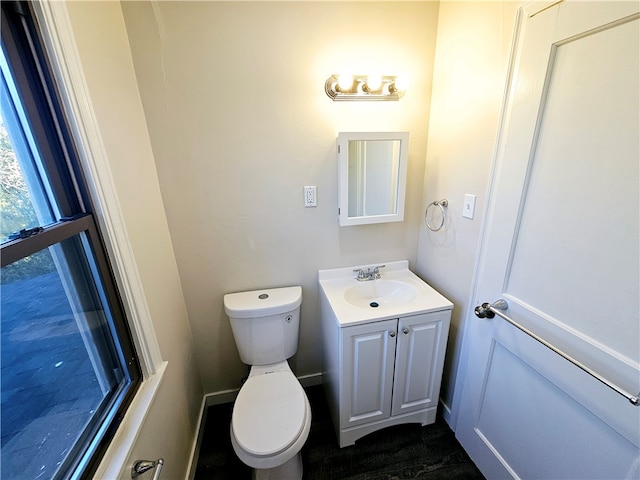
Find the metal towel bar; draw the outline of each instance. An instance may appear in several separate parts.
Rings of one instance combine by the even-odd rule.
[[[156,468],[152,480],[159,480],[162,468],[164,464],[164,459],[160,457],[157,461],[145,460],[137,460],[134,464],[131,471],[131,475],[132,479],[136,478],[149,470]]]
[[[482,318],[492,318],[497,315],[542,344],[579,368],[619,394],[626,398],[635,406],[640,406],[640,392],[636,397],[610,381],[553,345],[512,319],[501,311],[508,309],[508,304],[505,300],[501,299],[492,304],[486,303],[475,307],[474,312],[477,317]]]

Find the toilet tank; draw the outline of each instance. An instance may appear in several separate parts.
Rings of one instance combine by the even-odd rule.
[[[244,363],[250,365],[264,365],[276,363],[286,360],[296,353],[298,345],[301,297],[302,291],[300,286],[260,290],[228,294],[224,295],[224,308],[229,318],[236,344],[241,358]]]

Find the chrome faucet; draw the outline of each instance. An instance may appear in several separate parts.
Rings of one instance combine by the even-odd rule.
[[[385,267],[385,265],[380,265],[375,267],[371,268],[362,269],[358,269],[352,270],[357,273],[356,279],[359,281],[369,281],[379,279],[381,278],[381,275],[379,269]]]

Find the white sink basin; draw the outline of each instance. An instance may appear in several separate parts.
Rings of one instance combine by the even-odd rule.
[[[381,320],[451,309],[453,304],[409,270],[407,259],[402,261],[384,262],[378,264],[321,270],[317,273],[322,294],[321,309],[326,307],[330,309],[336,321],[342,326],[359,324],[375,320]],[[354,270],[362,269],[369,270],[383,264],[386,266],[380,268],[381,279],[358,282]]]
[[[367,281],[361,282],[346,289],[344,296],[345,300],[356,307],[369,308],[376,308],[384,306],[391,307],[398,307],[414,301],[417,293],[415,288],[411,285],[402,281],[379,279],[377,280]]]

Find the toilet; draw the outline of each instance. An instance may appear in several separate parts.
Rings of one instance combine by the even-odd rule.
[[[224,308],[229,318],[236,344],[242,361],[251,366],[249,375],[239,392],[234,405],[230,429],[232,446],[237,456],[247,465],[253,468],[253,479],[302,479],[301,450],[308,436],[311,422],[311,409],[306,395],[301,385],[291,370],[287,360],[297,352],[302,290],[300,286],[228,294],[224,296]]]

